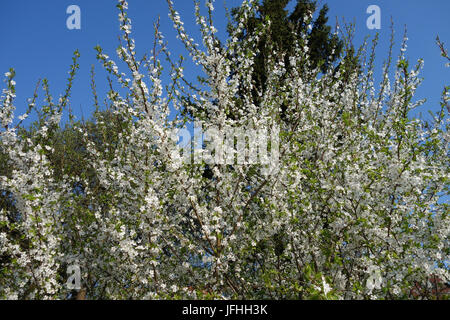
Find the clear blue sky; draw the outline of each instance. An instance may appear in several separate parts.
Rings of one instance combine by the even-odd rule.
[[[31,97],[37,80],[44,77],[49,79],[51,92],[56,99],[64,90],[73,51],[78,48],[81,54],[80,69],[74,82],[71,103],[76,116],[80,117],[82,112],[86,118],[92,111],[92,97],[90,89],[90,66],[94,63],[97,73],[97,83],[99,94],[106,88],[105,74],[95,58],[94,46],[101,45],[107,54],[115,58],[115,49],[118,43],[117,37],[120,33],[118,27],[116,0],[49,0],[43,1],[21,0],[1,0],[0,5],[0,31],[2,43],[0,53],[0,71],[2,76],[11,67],[16,68],[17,96],[16,104],[17,114],[26,111],[26,99]],[[443,42],[450,46],[450,0],[318,0],[322,4],[327,3],[330,8],[330,24],[334,26],[337,17],[356,22],[356,43],[360,43],[365,35],[374,35],[376,31],[366,28],[366,21],[369,16],[366,12],[368,6],[374,4],[380,6],[382,20],[377,64],[380,71],[382,60],[386,56],[390,34],[390,17],[394,19],[396,34],[395,54],[397,55],[405,24],[407,25],[409,38],[408,55],[413,63],[419,58],[425,59],[425,67],[422,74],[425,80],[419,92],[418,98],[428,98],[428,103],[418,111],[437,110],[440,94],[444,85],[448,84],[449,69],[444,66],[445,61],[440,55],[434,39],[438,33]],[[129,13],[133,26],[133,36],[136,40],[138,56],[148,52],[152,46],[153,36],[153,22],[161,15],[161,29],[165,36],[174,55],[184,53],[174,33],[171,22],[168,17],[166,0],[129,0]],[[185,23],[186,29],[193,35],[198,35],[194,24],[193,3],[189,0],[175,0],[175,5]],[[81,30],[68,30],[66,26],[67,6],[75,4],[81,8]],[[216,24],[222,36],[226,35],[225,31],[226,19],[224,13],[224,0],[216,0]],[[227,7],[237,6],[241,0],[227,0]],[[194,74],[198,72],[189,67],[185,74]]]

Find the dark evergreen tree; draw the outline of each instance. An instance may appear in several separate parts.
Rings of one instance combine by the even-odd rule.
[[[307,33],[308,45],[310,49],[310,59],[312,69],[319,66],[324,73],[334,62],[340,58],[343,48],[343,44],[336,35],[332,33],[331,27],[327,25],[328,19],[327,14],[329,9],[325,4],[320,10],[315,20],[308,21],[305,17],[312,16],[318,9],[316,1],[308,0],[298,0],[294,10],[290,13],[286,8],[291,0],[263,0],[258,9],[259,15],[251,19],[241,39],[254,33],[258,25],[267,19],[271,21],[271,27],[270,32],[267,36],[262,38],[259,44],[260,53],[257,57],[255,64],[255,73],[253,77],[256,83],[256,88],[264,90],[267,76],[265,67],[270,53],[271,46],[268,45],[269,40],[276,51],[277,55],[284,55],[285,65],[289,68],[289,58],[294,55],[294,43],[303,32]],[[231,15],[236,19],[240,8],[234,8]],[[308,30],[310,23],[312,28]]]
[[[284,56],[285,65],[288,72],[290,67],[289,58],[295,55],[295,43],[301,36],[306,31],[310,56],[310,68],[319,67],[322,73],[332,67],[336,72],[344,67],[344,73],[347,68],[352,69],[358,65],[356,58],[351,50],[343,57],[344,43],[337,35],[332,32],[332,28],[328,24],[327,14],[329,9],[327,5],[321,6],[320,11],[316,0],[297,0],[295,7],[291,12],[287,9],[288,5],[293,0],[261,0],[257,10],[257,15],[249,19],[237,41],[244,42],[246,38],[254,34],[260,25],[268,20],[272,21],[270,32],[261,38],[259,44],[259,52],[255,60],[252,77],[254,84],[253,92],[257,106],[258,103],[258,92],[265,92],[268,72],[267,67],[269,55]],[[195,105],[187,96],[183,101],[185,106],[193,107],[200,112],[189,112],[186,107],[183,113],[198,118],[208,120],[208,111],[201,105]],[[234,26],[237,23],[241,7],[231,9],[231,20],[228,26],[228,33],[231,34]],[[287,106],[282,106],[281,115],[283,119],[284,112]],[[228,116],[233,119],[237,116],[230,112]],[[238,96],[235,103],[241,103]]]

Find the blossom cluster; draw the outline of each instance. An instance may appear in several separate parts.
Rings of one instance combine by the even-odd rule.
[[[109,112],[98,114],[96,126],[102,138],[114,124],[112,135],[102,139],[91,134],[85,125],[73,124],[83,146],[83,159],[77,171],[55,162],[59,120],[69,98],[67,93],[56,106],[49,97],[42,109],[43,121],[27,135],[13,125],[15,89],[14,73],[7,73],[0,112],[0,299],[63,299],[72,295],[66,284],[68,266],[75,263],[81,267],[82,286],[90,299],[175,299],[204,298],[227,299],[294,299],[298,298],[351,299],[411,298],[411,289],[417,284],[426,289],[434,275],[448,282],[449,230],[448,204],[439,200],[448,192],[449,171],[448,158],[448,90],[444,91],[441,109],[431,122],[410,117],[410,112],[424,101],[414,101],[422,60],[411,70],[405,56],[404,43],[391,80],[387,66],[379,90],[375,89],[372,64],[363,62],[363,71],[355,70],[345,76],[332,68],[326,73],[310,67],[306,36],[299,36],[289,68],[275,52],[267,65],[267,89],[254,95],[251,76],[260,38],[268,33],[269,23],[259,26],[254,34],[237,40],[248,20],[256,14],[256,0],[244,0],[230,39],[221,45],[211,18],[201,16],[200,4],[195,5],[203,43],[196,43],[187,33],[172,1],[168,0],[169,12],[179,36],[192,58],[206,75],[203,89],[194,87],[184,74],[181,64],[172,61],[169,54],[171,82],[163,86],[163,65],[156,53],[141,60],[137,58],[126,1],[118,0],[122,45],[117,51],[118,57],[127,65],[130,79],[101,48],[97,46],[98,60],[122,88],[108,91]],[[173,132],[188,121],[187,116],[171,116],[171,110],[180,111],[187,95],[193,103],[188,106],[208,132],[224,133],[225,128],[277,128],[278,151],[276,174],[267,174],[265,163],[252,162],[241,165],[206,161],[180,161],[179,141]],[[168,53],[163,37],[157,29],[155,43]],[[214,2],[207,0],[207,11],[212,14]],[[432,298],[425,289],[421,297]]]

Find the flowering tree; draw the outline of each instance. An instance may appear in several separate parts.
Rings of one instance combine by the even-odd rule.
[[[418,76],[422,61],[411,69],[405,57],[406,40],[397,61],[393,81],[390,77],[390,53],[379,90],[375,90],[373,76],[375,39],[372,52],[365,60],[366,43],[360,50],[363,70],[347,71],[345,82],[340,72],[321,72],[320,67],[310,67],[307,36],[298,37],[287,69],[283,58],[274,54],[267,61],[267,88],[254,96],[252,72],[261,37],[268,38],[270,23],[261,24],[250,37],[236,41],[247,21],[257,13],[256,1],[244,0],[232,35],[225,45],[219,45],[211,19],[202,16],[197,2],[196,14],[204,45],[197,44],[186,32],[178,14],[169,0],[170,17],[193,61],[198,64],[206,75],[204,85],[198,87],[183,75],[182,61],[171,60],[164,38],[156,27],[154,56],[137,59],[125,0],[118,3],[122,42],[116,53],[128,65],[130,80],[100,47],[96,47],[98,59],[120,87],[111,82],[108,112],[96,112],[96,134],[80,123],[71,123],[82,142],[83,158],[77,170],[54,161],[60,134],[60,117],[68,104],[79,53],[75,52],[67,90],[57,103],[53,102],[45,80],[46,104],[40,108],[41,119],[33,130],[22,130],[20,122],[14,126],[14,70],[7,73],[0,112],[1,129],[0,134],[0,297],[8,299],[64,299],[72,295],[67,283],[67,268],[75,264],[81,268],[82,289],[88,298],[127,299],[231,298],[254,299],[378,299],[433,298],[430,279],[437,276],[448,282],[449,228],[448,205],[438,200],[448,193],[448,86],[444,91],[440,110],[430,122],[409,117],[409,111],[424,102],[414,100],[414,93],[421,80]],[[181,102],[187,96],[206,113],[198,115],[204,129],[219,133],[227,128],[279,128],[277,165],[265,162],[213,163],[206,157],[190,157],[189,148],[180,149],[177,132],[188,120],[180,116]],[[167,56],[172,81],[164,86],[161,77],[164,70],[157,52]],[[280,120],[281,105],[287,106],[284,116],[290,121]],[[72,150],[64,150],[63,159],[70,160]],[[25,116],[35,108],[36,93]],[[422,290],[412,295],[411,290],[416,283]],[[264,147],[275,150],[273,142],[259,149],[260,156]],[[196,148],[195,154],[206,154],[206,148]],[[210,16],[213,10],[212,1],[206,1]],[[211,175],[205,178],[205,165],[211,168]],[[172,108],[179,116],[169,118]],[[108,133],[111,139],[100,139]]]

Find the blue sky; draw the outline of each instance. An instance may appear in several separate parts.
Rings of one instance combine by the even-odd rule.
[[[16,69],[17,95],[16,105],[18,114],[26,111],[26,99],[32,96],[38,78],[48,78],[51,91],[55,99],[64,91],[73,52],[78,48],[81,54],[80,69],[76,77],[72,93],[71,106],[76,116],[80,118],[82,114],[86,117],[93,111],[93,102],[90,86],[90,68],[93,63],[96,67],[98,92],[103,93],[106,86],[105,74],[96,59],[94,47],[99,44],[114,59],[119,33],[116,0],[60,0],[56,1],[2,0],[0,4],[0,31],[2,43],[0,54],[0,72],[2,76],[11,67]],[[359,44],[366,35],[375,35],[376,31],[380,32],[380,44],[378,48],[377,69],[381,72],[381,64],[387,53],[390,34],[390,20],[392,15],[395,24],[396,38],[395,55],[397,55],[405,24],[407,25],[409,39],[407,52],[412,64],[419,58],[425,59],[425,65],[422,75],[425,79],[416,98],[428,98],[428,103],[417,111],[437,110],[443,86],[447,84],[450,68],[444,68],[445,61],[440,55],[435,39],[438,34],[443,42],[450,46],[450,20],[448,16],[450,9],[450,1],[446,0],[319,0],[319,4],[327,3],[330,8],[330,25],[335,25],[336,17],[355,22],[356,26],[355,42]],[[153,22],[161,15],[161,30],[165,36],[174,55],[185,54],[176,37],[169,17],[166,0],[129,0],[129,15],[132,20],[134,37],[137,45],[137,51],[140,56],[151,49],[153,38]],[[185,23],[186,29],[198,40],[198,35],[194,22],[193,3],[189,0],[175,0],[175,5]],[[381,10],[382,21],[380,30],[369,30],[366,26],[366,21],[369,16],[366,12],[368,5],[378,5]],[[81,30],[68,30],[65,22],[69,16],[66,12],[67,7],[74,4],[81,8]],[[226,36],[225,29],[226,23],[223,0],[216,0],[216,24],[222,37]],[[225,4],[229,7],[237,6],[241,0],[227,0]],[[198,69],[188,67],[185,73],[192,75],[198,73]]]

